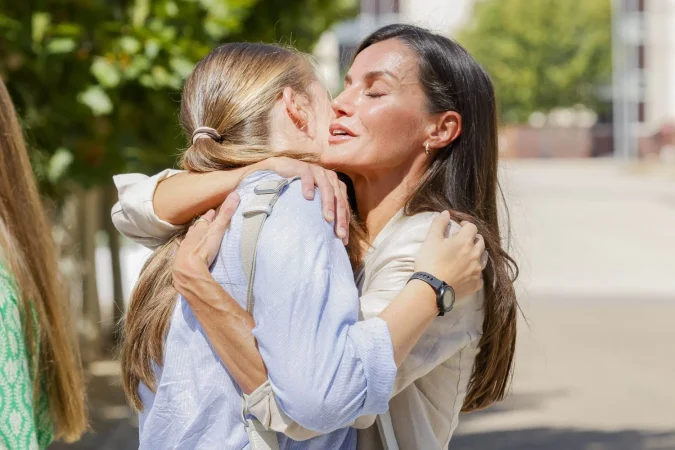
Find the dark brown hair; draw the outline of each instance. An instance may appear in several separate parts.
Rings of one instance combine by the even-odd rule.
[[[42,205],[17,116],[5,86],[0,80],[0,262],[7,268],[13,279],[20,301],[22,328],[30,359],[29,367],[33,383],[34,401],[38,399],[39,393],[46,387],[51,416],[55,426],[55,437],[69,441],[77,440],[87,428],[84,395],[84,384],[79,354],[71,324],[70,302],[59,276],[56,247],[52,239],[51,227]]]
[[[419,61],[419,80],[426,95],[428,110],[433,113],[455,111],[462,116],[462,134],[451,144],[437,153],[427,172],[406,204],[405,213],[411,215],[427,211],[452,210],[456,219],[473,221],[484,238],[490,258],[484,273],[485,293],[483,332],[479,345],[480,351],[475,362],[463,411],[470,411],[486,407],[504,398],[511,377],[516,341],[516,323],[518,306],[513,284],[519,272],[516,263],[501,246],[497,199],[501,191],[498,182],[498,133],[497,110],[494,89],[489,75],[465,49],[452,40],[415,26],[395,24],[377,30],[364,40],[356,51],[356,55],[370,46],[389,39],[398,39],[414,51]]]

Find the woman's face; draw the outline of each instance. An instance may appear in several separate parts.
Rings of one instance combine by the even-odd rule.
[[[331,123],[328,149],[321,155],[323,165],[353,175],[373,173],[381,174],[410,167],[414,159],[424,153],[424,143],[427,136],[425,129],[430,115],[427,111],[425,95],[418,79],[418,61],[416,55],[402,42],[394,38],[374,44],[359,53],[345,78],[345,89],[331,104],[336,117]]]

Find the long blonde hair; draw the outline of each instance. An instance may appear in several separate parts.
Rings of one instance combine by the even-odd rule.
[[[217,140],[204,138],[196,140],[182,155],[181,166],[189,171],[202,172],[231,169],[246,166],[280,154],[271,150],[269,139],[272,108],[286,86],[311,100],[310,85],[317,80],[311,60],[305,55],[294,50],[267,44],[233,43],[216,48],[200,62],[185,82],[181,105],[181,124],[188,140],[198,127],[212,127],[222,136]],[[140,381],[154,392],[156,385],[153,363],[159,366],[163,365],[164,343],[170,319],[178,295],[172,284],[171,265],[184,233],[174,237],[154,252],[144,266],[132,295],[124,326],[124,338],[121,351],[123,386],[129,403],[139,411],[143,407],[138,391]],[[313,162],[316,156],[289,152],[282,155]]]
[[[51,228],[42,205],[16,113],[5,86],[0,80],[0,256],[2,263],[9,271],[15,284],[20,300],[23,332],[30,358],[30,367],[33,383],[34,401],[42,390],[46,386],[51,415],[55,428],[55,437],[69,441],[77,440],[87,428],[85,408],[83,375],[70,318],[69,301],[58,274],[57,253],[51,235]]]

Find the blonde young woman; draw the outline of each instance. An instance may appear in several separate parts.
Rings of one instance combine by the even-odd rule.
[[[224,348],[218,330],[233,325],[232,321],[200,326],[211,312],[198,305],[193,309],[184,296],[176,303],[174,284],[179,285],[182,274],[190,281],[183,292],[201,288],[190,270],[170,272],[184,232],[157,249],[146,264],[132,296],[126,320],[122,364],[125,390],[132,404],[140,410],[140,440],[142,448],[248,448],[249,443],[241,410],[242,398],[237,382],[250,368],[267,370],[268,387],[283,415],[303,428],[325,433],[301,443],[279,435],[280,447],[298,449],[353,449],[356,444],[356,431],[346,427],[362,416],[385,412],[394,386],[396,371],[429,324],[450,305],[439,305],[437,293],[418,278],[397,289],[389,306],[372,318],[358,322],[359,299],[347,250],[323,217],[319,200],[304,200],[299,182],[289,182],[271,172],[256,172],[246,176],[235,190],[242,201],[223,240],[211,271],[198,276],[208,289],[215,287],[216,298],[240,305],[246,304],[248,284],[242,265],[244,215],[269,209],[256,206],[258,195],[280,193],[258,238],[255,265],[253,332],[251,317],[240,316],[241,341],[231,343],[253,358],[250,364]],[[304,55],[269,45],[240,43],[221,46],[201,61],[185,82],[181,107],[181,121],[191,144],[182,157],[183,166],[192,171],[209,171],[246,166],[274,155],[310,158],[310,154],[325,149],[328,141],[328,123],[332,115],[327,94],[317,79],[311,64]],[[417,227],[414,234],[429,235],[414,264],[417,270],[452,285],[458,298],[469,297],[480,288],[480,258],[485,245],[473,225],[467,224],[450,240],[443,235],[450,218],[448,212],[432,217],[433,227]],[[361,243],[352,235],[348,249],[354,260],[360,257]],[[466,300],[459,300],[457,310],[462,312]],[[230,203],[222,214],[234,209]],[[194,228],[204,226],[204,218]]]
[[[83,378],[75,342],[71,334],[69,303],[59,279],[56,254],[48,220],[42,206],[15,110],[4,84],[0,80],[0,449],[45,449],[54,438],[72,441],[78,439],[86,428]]]

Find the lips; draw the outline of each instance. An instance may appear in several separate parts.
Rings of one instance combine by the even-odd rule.
[[[334,123],[330,125],[329,130],[330,134],[329,141],[331,143],[343,142],[353,138],[357,136],[348,128],[344,125],[338,123]]]

